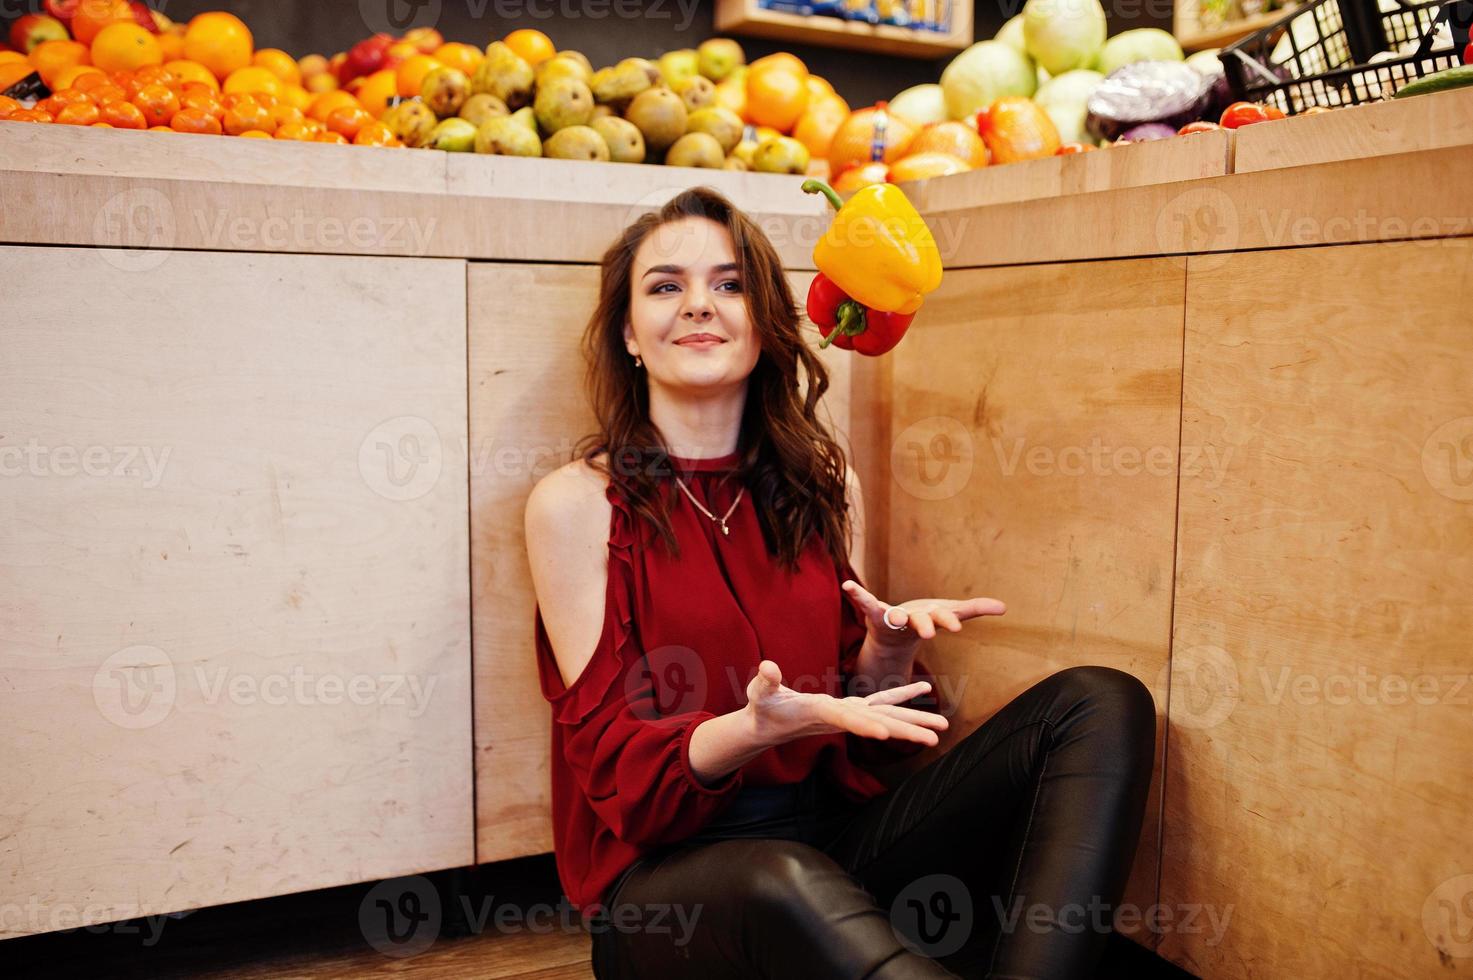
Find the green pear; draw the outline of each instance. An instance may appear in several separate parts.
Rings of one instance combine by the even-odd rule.
[[[537,133],[511,115],[490,118],[477,129],[474,146],[476,153],[533,157],[542,157],[542,146]]]
[[[453,152],[471,152],[474,148],[478,130],[476,126],[461,118],[451,117],[440,122],[433,130],[427,145],[433,148]]]
[[[652,84],[648,74],[642,66],[627,59],[615,66],[601,69],[594,74],[590,87],[596,100],[602,103],[620,103],[631,99],[649,88]]]
[[[427,145],[438,122],[436,114],[420,100],[407,100],[387,110],[382,120],[407,147],[422,147]]]
[[[504,102],[497,97],[484,93],[469,96],[462,105],[458,115],[479,128],[487,119],[497,116],[505,116],[509,114],[508,108]]]
[[[753,153],[752,169],[760,172],[794,174],[805,174],[810,160],[810,153],[806,146],[794,138],[783,136],[769,138],[761,142]]]
[[[699,58],[696,50],[687,48],[666,52],[658,59],[657,66],[666,84],[675,89],[677,82],[698,75]]]
[[[722,147],[724,154],[731,154],[741,140],[745,125],[735,112],[723,106],[709,106],[695,110],[689,115],[686,128],[687,133],[696,132],[706,133],[714,137]]]
[[[680,80],[670,87],[684,100],[688,110],[693,111],[714,104],[716,97],[715,83],[701,75],[694,75]]]
[[[543,155],[552,158],[609,162],[611,156],[609,148],[601,135],[594,129],[585,125],[574,125],[559,129],[543,145]]]
[[[745,64],[745,53],[737,42],[728,38],[711,38],[701,43],[697,49],[699,73],[715,82],[721,82],[738,67]]]
[[[510,108],[517,108],[530,103],[534,81],[534,72],[530,65],[503,42],[497,40],[488,46],[485,58],[476,71],[472,79],[472,92],[476,94],[485,93],[498,97]]]
[[[630,163],[643,163],[646,155],[646,149],[643,136],[637,127],[626,119],[611,115],[606,115],[593,119],[589,125],[603,137],[610,151],[610,158],[613,162]]]
[[[725,154],[719,142],[709,134],[698,132],[682,135],[668,150],[664,161],[666,165],[717,169],[723,166],[725,159]]]
[[[643,134],[647,147],[656,153],[662,152],[684,134],[687,120],[687,113],[685,105],[681,98],[668,88],[657,87],[645,90],[632,101],[625,115]]]
[[[537,88],[534,104],[535,115],[542,132],[553,133],[567,127],[584,125],[589,121],[594,105],[592,93],[584,82],[575,78],[555,78],[548,83]]]
[[[588,66],[586,60],[571,56],[568,52],[561,52],[552,58],[541,63],[534,69],[535,85],[539,88],[558,78],[575,78],[590,85],[594,72]]]
[[[471,82],[469,76],[459,69],[447,66],[441,66],[431,70],[424,78],[420,94],[422,101],[427,105],[441,118],[456,116],[464,103],[470,95]]]

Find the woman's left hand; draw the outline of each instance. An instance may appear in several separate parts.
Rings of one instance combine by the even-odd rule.
[[[882,602],[852,579],[846,579],[841,584],[842,591],[865,619],[870,635],[878,644],[893,646],[907,646],[919,639],[933,639],[936,635],[938,625],[952,632],[960,632],[964,621],[981,616],[1004,615],[1007,606],[999,600],[987,597],[977,597],[961,600],[935,598],[913,599],[893,606]],[[888,610],[889,622],[884,619]]]

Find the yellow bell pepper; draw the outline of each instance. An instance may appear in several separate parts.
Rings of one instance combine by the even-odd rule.
[[[846,203],[826,182],[810,178],[801,185],[806,193],[823,193],[838,212],[830,227],[815,246],[813,257],[816,267],[859,304],[874,310],[893,313],[913,313],[920,307],[925,295],[940,285],[943,265],[932,233],[906,196],[894,185],[886,183],[863,186]]]

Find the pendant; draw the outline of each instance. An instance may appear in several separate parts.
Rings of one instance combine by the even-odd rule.
[[[724,519],[718,521],[723,535],[729,535],[729,529]]]

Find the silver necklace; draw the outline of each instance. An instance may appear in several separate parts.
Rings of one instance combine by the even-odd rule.
[[[675,479],[679,487],[699,510],[719,526],[723,535],[729,535],[729,529],[726,522],[737,506],[744,492],[745,487],[741,488],[731,506],[723,517],[717,517],[704,507],[691,493],[681,478],[677,475]]]

